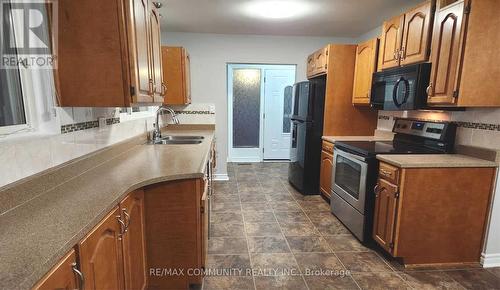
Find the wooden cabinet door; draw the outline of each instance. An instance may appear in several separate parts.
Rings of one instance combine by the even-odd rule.
[[[308,78],[314,75],[315,65],[315,61],[314,63],[315,58],[314,57],[314,53],[307,58],[307,76]]]
[[[144,191],[141,189],[131,193],[120,203],[120,207],[122,218],[126,226],[126,231],[123,236],[123,250],[124,272],[125,289],[146,289],[146,257],[145,228],[144,203]]]
[[[153,88],[154,82],[152,73],[151,62],[150,42],[149,15],[148,0],[132,0],[132,12],[133,22],[132,27],[133,35],[132,39],[134,39],[132,47],[134,59],[132,61],[132,71],[135,76],[136,84],[135,93],[136,91],[136,98],[133,102],[153,102]]]
[[[153,88],[154,102],[162,103],[164,99],[165,90],[164,90],[161,53],[161,38],[159,12],[153,8],[150,13],[150,32],[151,40],[150,38],[151,48],[151,61],[153,84]]]
[[[184,77],[185,95],[185,99],[184,103],[187,104],[191,104],[191,81],[190,60],[190,56],[186,49],[183,49],[184,59]]]
[[[394,242],[394,233],[396,222],[396,218],[398,203],[398,187],[380,178],[378,182],[375,195],[376,196],[374,216],[373,235],[374,240],[388,252],[393,254]]]
[[[78,275],[76,267],[76,255],[75,250],[72,250],[39,282],[32,288],[35,290],[68,290],[81,289],[76,285],[78,285],[77,280],[80,281],[75,275]]]
[[[363,43],[359,44],[357,48],[353,91],[353,104],[358,105],[369,105],[370,101],[370,97],[372,81],[372,74],[376,71],[377,49],[378,45],[378,41],[376,38]]]
[[[380,61],[382,69],[385,69],[400,66],[399,55],[401,47],[401,43],[404,25],[404,15],[400,15],[390,20],[384,22],[383,27],[380,46],[380,52],[379,56],[382,60]]]
[[[321,153],[320,179],[320,190],[326,197],[330,198],[331,194],[332,168],[333,170],[333,156],[329,153],[323,150]]]
[[[120,216],[119,208],[115,208],[112,212],[85,237],[78,245],[80,259],[80,263],[82,272],[85,277],[85,290],[95,290],[124,289],[123,272],[122,242],[121,239],[121,228],[117,220]]]
[[[327,72],[328,64],[328,47],[324,47],[326,48],[321,49],[316,53],[315,58],[315,74],[317,75],[322,74]]]
[[[208,185],[208,181],[204,179],[203,188],[203,193],[201,199],[201,204],[200,208],[201,216],[201,226],[200,230],[201,234],[201,267],[206,269],[206,263],[208,251],[209,222],[208,218],[209,210],[208,200],[209,198]]]
[[[432,1],[427,1],[421,5],[407,12],[404,18],[405,20],[403,37],[401,51],[402,51],[401,58],[401,65],[413,64],[414,63],[423,62],[428,60],[428,53],[430,48],[431,32],[431,28],[434,12]]]
[[[453,4],[438,10],[436,14],[432,43],[431,59],[432,63],[430,82],[428,89],[428,103],[431,104],[451,105],[455,104],[457,95],[459,68],[463,45],[464,25],[464,1],[459,1]]]

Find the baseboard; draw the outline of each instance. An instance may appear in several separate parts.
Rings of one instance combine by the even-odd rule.
[[[238,163],[258,163],[263,161],[259,158],[247,157],[233,157],[227,162]]]
[[[213,174],[213,176],[214,180],[219,181],[228,181],[229,179],[228,174]]]
[[[483,267],[486,268],[496,267],[500,267],[500,254],[488,254],[482,253],[480,261]]]

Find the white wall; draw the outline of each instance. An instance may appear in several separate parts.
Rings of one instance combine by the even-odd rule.
[[[297,64],[297,81],[306,80],[306,60],[308,55],[329,43],[356,43],[355,39],[341,38],[301,37],[258,36],[244,35],[229,35],[167,32],[162,35],[162,44],[173,46],[183,46],[187,49],[191,57],[192,99],[194,103],[215,103],[216,109],[217,142],[219,154],[217,174],[227,174],[226,162],[228,149],[227,130],[227,85],[226,64],[231,63],[285,64]]]

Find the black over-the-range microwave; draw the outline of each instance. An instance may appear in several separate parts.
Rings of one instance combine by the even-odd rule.
[[[420,63],[403,67],[399,67],[378,72],[373,73],[370,105],[374,108],[393,111],[406,110],[417,110],[426,108],[427,104],[427,95],[426,90],[429,84],[431,65],[430,63]]]

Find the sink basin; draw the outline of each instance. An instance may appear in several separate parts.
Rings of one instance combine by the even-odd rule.
[[[147,144],[156,145],[166,145],[170,144],[174,145],[187,144],[198,144],[202,143],[205,137],[201,136],[197,136],[177,135],[168,135],[170,136],[166,136],[159,140],[150,142]]]
[[[166,136],[161,139],[164,140],[202,140],[205,138],[202,136],[196,136],[178,135],[169,135],[171,136]]]
[[[166,145],[170,144],[174,145],[187,144],[199,144],[203,142],[202,140],[198,139],[162,139],[158,141],[154,141],[151,143],[149,144],[158,145]]]

